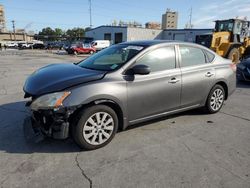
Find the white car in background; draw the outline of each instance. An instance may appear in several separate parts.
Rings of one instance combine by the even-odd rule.
[[[92,42],[91,41],[91,46],[95,48],[97,51],[100,50],[107,48],[110,46],[110,41],[108,40],[96,40]]]
[[[6,45],[8,48],[17,48],[18,47],[18,43],[16,42],[7,42]]]

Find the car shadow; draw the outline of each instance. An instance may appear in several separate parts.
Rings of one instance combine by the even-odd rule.
[[[17,102],[0,105],[0,151],[3,151],[7,153],[29,154],[34,153],[65,153],[84,152],[84,150],[80,149],[74,142],[71,138],[64,140],[56,140],[47,138],[37,143],[33,141],[27,140],[24,131],[23,123],[26,117],[30,116],[30,112],[25,106],[26,101],[20,101],[22,102]],[[174,115],[167,116],[163,118],[160,118],[131,126],[125,130],[129,130],[137,128],[161,121],[169,120],[169,119],[185,115],[203,115],[204,113],[199,110],[193,110],[181,113]]]
[[[23,125],[24,119],[30,115],[29,110],[25,106],[25,101],[20,101],[22,102],[18,102],[0,105],[0,152],[2,151],[8,153],[28,154],[33,153],[69,153],[83,151],[76,145],[72,139],[60,140],[56,140],[47,138],[40,142],[36,143],[26,139],[26,137],[24,133],[24,129]]]
[[[198,108],[198,109],[189,110],[184,112],[176,113],[177,114],[168,115],[151,120],[146,121],[142,123],[135,124],[131,126],[128,127],[125,131],[142,127],[159,122],[165,121],[169,120],[171,124],[175,124],[176,123],[174,119],[178,117],[185,116],[204,116],[208,115],[202,108]],[[209,122],[210,124],[210,121]]]

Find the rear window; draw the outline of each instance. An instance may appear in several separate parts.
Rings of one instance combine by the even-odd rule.
[[[210,63],[214,60],[215,56],[214,54],[208,51],[205,51],[207,57],[207,61]]]

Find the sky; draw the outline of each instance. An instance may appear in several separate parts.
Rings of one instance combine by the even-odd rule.
[[[133,0],[92,0],[92,23],[93,27],[110,24],[115,20],[132,21],[136,21],[144,24],[149,21],[154,21],[161,22],[161,16],[166,10],[168,8],[179,13],[178,28],[184,28],[189,19],[191,6],[193,11],[192,18],[192,23],[195,28],[214,28],[214,20],[221,19],[235,18],[237,16],[242,18],[247,16],[250,21],[250,0],[186,0],[143,0],[139,1]],[[89,16],[89,0],[0,0],[0,4],[4,5],[5,9],[5,15],[7,22],[7,28],[11,29],[12,25],[11,20],[15,20],[16,28],[31,30],[37,32],[45,27],[60,28],[65,30],[76,27],[87,27],[90,25]]]

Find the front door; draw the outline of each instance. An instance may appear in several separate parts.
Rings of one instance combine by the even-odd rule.
[[[134,75],[132,79],[127,82],[128,100],[128,117],[130,122],[131,122],[159,114],[168,111],[176,109],[180,106],[181,80],[181,72],[179,68],[177,68],[176,63],[175,46],[169,46],[167,47],[162,47],[151,51],[146,54],[135,63],[149,66],[151,70],[150,74],[146,75]]]

